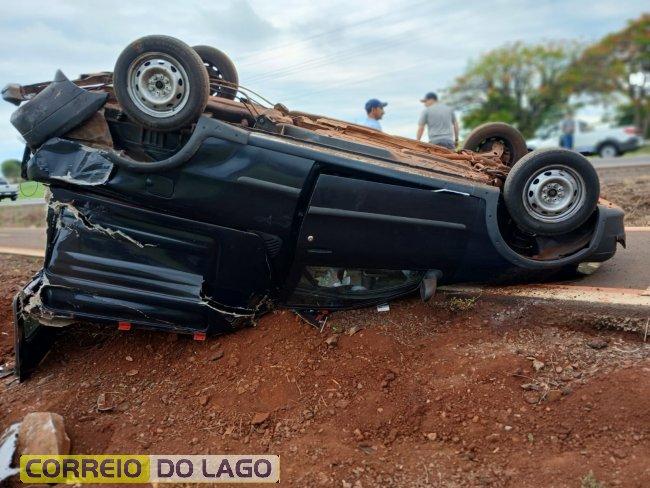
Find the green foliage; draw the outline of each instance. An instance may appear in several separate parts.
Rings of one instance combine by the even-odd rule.
[[[465,298],[453,297],[446,303],[447,309],[453,312],[458,312],[470,310],[474,308],[479,297],[471,297]]]
[[[526,136],[532,135],[537,128],[557,119],[566,106],[570,93],[567,89],[564,77],[568,67],[572,65],[579,54],[580,45],[570,42],[562,42],[533,45],[517,42],[490,51],[469,65],[464,74],[457,78],[449,92],[453,103],[464,108],[463,123],[471,128],[488,121],[501,121],[513,124]]]
[[[615,119],[617,125],[636,125],[637,110],[634,104],[630,103],[625,103],[616,107]],[[647,120],[649,115],[648,111],[650,108],[646,105],[641,107],[639,113],[642,119]],[[650,137],[650,134],[646,133],[645,138]]]
[[[451,101],[463,111],[463,121],[470,129],[484,122],[501,121],[513,124],[527,137],[540,127],[557,121],[568,107],[570,95],[591,95],[596,102],[620,102],[622,98],[628,100],[618,109],[620,122],[641,128],[646,138],[650,137],[650,98],[647,87],[635,87],[630,84],[630,73],[650,72],[650,14],[644,14],[620,31],[608,35],[599,41],[585,48],[574,42],[550,42],[534,45],[519,42],[505,45],[486,53],[468,66],[464,74],[457,78],[449,92]]]
[[[39,182],[33,181],[25,181],[23,180],[20,182],[19,199],[28,198],[44,198],[45,190],[45,186]]]
[[[567,74],[567,83],[574,90],[592,96],[599,101],[619,100],[623,96],[627,101],[628,108],[624,108],[631,117],[625,121],[641,128],[647,138],[650,134],[650,98],[647,87],[635,87],[630,84],[630,74],[642,71],[650,72],[650,14],[644,14],[637,19],[629,22],[624,29],[606,36],[598,42],[588,47],[576,61]]]
[[[602,482],[598,481],[593,472],[594,471],[589,471],[589,473],[582,478],[581,483],[581,488],[605,488],[605,486]]]
[[[4,177],[13,182],[15,182],[20,178],[21,168],[21,161],[14,159],[8,159],[3,161],[1,165],[2,175],[3,173]]]

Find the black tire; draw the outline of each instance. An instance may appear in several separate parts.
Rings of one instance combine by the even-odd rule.
[[[17,199],[17,195],[12,195],[11,198],[12,201],[16,201]]]
[[[179,40],[168,36],[154,35],[140,38],[125,48],[119,56],[114,69],[113,80],[115,95],[123,110],[131,119],[145,127],[163,131],[172,131],[189,125],[197,120],[205,108],[209,94],[209,82],[206,70],[200,57],[191,47]],[[156,56],[161,55],[165,57],[169,65],[170,73],[180,73],[184,70],[185,80],[173,85],[184,91],[175,95],[171,101],[184,104],[177,109],[172,107],[172,103],[162,104],[153,108],[143,107],[146,98],[134,98],[136,93],[141,93],[139,84],[129,79],[137,68],[136,63],[149,53]],[[175,101],[179,94],[181,103]],[[145,110],[156,113],[154,116]]]
[[[489,150],[493,141],[499,141],[504,143],[506,150],[502,156],[502,160],[504,164],[511,167],[528,152],[526,141],[520,132],[514,127],[508,124],[500,122],[493,122],[480,125],[473,130],[463,144],[462,149],[478,152]]]
[[[193,47],[202,60],[207,71],[210,82],[210,95],[233,100],[237,93],[237,88],[239,84],[238,74],[235,65],[225,53],[211,46],[200,45]]]
[[[593,165],[581,154],[565,149],[550,148],[536,150],[521,158],[511,169],[504,184],[503,195],[506,206],[512,218],[523,231],[541,235],[561,235],[576,229],[587,221],[596,208],[600,192],[599,178]],[[575,180],[581,188],[580,192],[569,193],[567,210],[560,216],[554,215],[541,215],[546,211],[531,208],[530,198],[534,192],[528,191],[532,188],[541,192],[542,188],[534,187],[539,178],[552,178],[551,172],[569,173],[580,179]],[[548,219],[560,219],[563,220],[548,221]]]

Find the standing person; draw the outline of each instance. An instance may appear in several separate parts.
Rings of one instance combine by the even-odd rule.
[[[367,114],[366,118],[360,122],[362,125],[381,131],[383,130],[379,121],[383,116],[385,112],[384,107],[388,104],[386,103],[374,98],[367,101],[365,105],[366,114]]]
[[[560,145],[561,147],[569,149],[573,149],[574,145],[575,121],[573,117],[573,113],[569,111],[561,122],[560,125],[561,130]]]
[[[428,132],[429,142],[453,150],[456,146],[458,142],[459,130],[458,124],[453,109],[446,104],[438,102],[438,96],[433,92],[428,92],[421,101],[426,106],[420,115],[416,139],[419,141],[423,135],[425,124],[428,128]]]

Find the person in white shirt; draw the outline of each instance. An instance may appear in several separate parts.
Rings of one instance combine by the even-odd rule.
[[[365,105],[365,109],[367,115],[365,119],[361,121],[361,125],[372,128],[381,131],[383,130],[379,121],[383,116],[385,112],[384,107],[388,104],[386,103],[374,98],[367,101]]]

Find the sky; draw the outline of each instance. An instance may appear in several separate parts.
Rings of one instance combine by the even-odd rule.
[[[51,80],[57,68],[70,77],[93,71],[110,71],[123,47],[143,35],[164,34],[180,38],[190,45],[205,44],[219,48],[233,58],[242,85],[257,92],[274,103],[281,102],[290,108],[355,121],[364,117],[363,105],[370,97],[389,102],[382,123],[385,132],[413,137],[421,106],[419,99],[428,91],[442,91],[451,84],[473,58],[506,42],[557,40],[594,41],[648,10],[647,0],[606,1],[594,0],[500,0],[484,1],[462,0],[337,0],[309,1],[287,0],[208,0],[159,1],[30,0],[28,8],[4,9],[0,22],[3,39],[0,45],[0,87],[10,82],[26,84]],[[23,155],[21,138],[8,121],[14,106],[0,100],[0,160]]]

